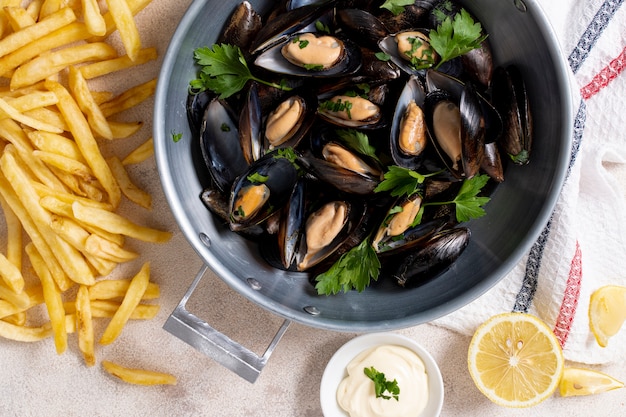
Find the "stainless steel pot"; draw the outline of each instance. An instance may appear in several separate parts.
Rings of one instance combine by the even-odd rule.
[[[310,326],[336,331],[367,332],[404,328],[430,321],[458,309],[481,295],[506,275],[530,248],[546,223],[556,202],[569,162],[573,115],[567,67],[550,24],[534,0],[484,0],[460,1],[478,17],[488,32],[497,65],[515,63],[520,67],[527,82],[535,119],[535,136],[532,162],[526,167],[507,167],[505,182],[499,186],[486,208],[488,215],[470,223],[472,241],[460,259],[445,274],[418,288],[409,290],[397,288],[382,277],[377,284],[362,293],[353,292],[334,296],[318,296],[303,274],[283,272],[270,267],[259,257],[253,244],[230,232],[211,216],[200,200],[202,185],[195,168],[199,150],[193,148],[185,111],[188,83],[196,74],[192,53],[195,48],[212,44],[237,1],[196,0],[189,7],[172,39],[163,63],[156,95],[154,122],[155,153],[159,172],[166,197],[181,230],[206,265],[231,287],[255,303],[282,317]],[[199,349],[223,362],[233,361],[226,338],[219,343],[208,339],[222,339],[206,323],[185,313],[184,300],[165,327]],[[256,378],[275,343],[264,356],[245,363],[244,368],[252,367],[249,380]],[[257,11],[272,3],[268,0],[250,0]],[[173,142],[172,133],[182,133],[183,140]],[[202,275],[202,270],[191,287],[190,292]],[[211,354],[215,346],[220,353]]]

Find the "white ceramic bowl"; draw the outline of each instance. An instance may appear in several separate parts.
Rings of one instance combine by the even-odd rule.
[[[370,333],[356,337],[342,346],[332,357],[326,367],[321,380],[320,391],[321,408],[325,417],[350,417],[339,405],[336,398],[337,388],[342,380],[347,376],[346,367],[351,360],[361,352],[372,347],[383,345],[399,345],[410,349],[416,353],[424,362],[428,379],[429,396],[427,406],[418,417],[438,417],[441,411],[444,397],[443,379],[437,364],[431,355],[423,347],[413,340],[405,336],[395,333]]]

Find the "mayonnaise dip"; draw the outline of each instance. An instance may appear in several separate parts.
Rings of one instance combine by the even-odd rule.
[[[340,406],[352,417],[390,417],[419,416],[426,406],[429,394],[428,381],[424,363],[416,353],[406,347],[395,345],[382,345],[373,347],[362,352],[351,361],[346,368],[348,375],[340,384],[337,391],[337,400]],[[379,372],[384,373],[386,379],[390,381],[396,379],[400,392],[398,402],[394,399],[375,398],[374,382],[364,373],[364,369],[373,367]]]

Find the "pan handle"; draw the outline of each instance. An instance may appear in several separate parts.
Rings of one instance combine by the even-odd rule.
[[[286,331],[291,322],[286,318],[262,356],[258,355],[216,330],[203,320],[186,310],[185,305],[201,279],[209,268],[204,264],[178,305],[163,325],[164,329],[248,381],[254,383],[263,369],[276,346]]]

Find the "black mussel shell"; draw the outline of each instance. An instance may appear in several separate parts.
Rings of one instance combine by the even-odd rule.
[[[458,227],[456,228],[443,230],[437,233],[424,243],[422,247],[406,255],[397,268],[393,277],[401,287],[414,287],[434,278],[443,272],[447,270],[454,261],[459,258],[469,243],[471,234],[469,229],[464,227]]]
[[[340,27],[345,30],[348,35],[361,45],[371,49],[377,49],[380,40],[389,35],[389,31],[379,19],[371,13],[362,9],[351,8],[338,10],[336,14]]]
[[[188,123],[191,131],[194,136],[199,136],[205,111],[210,102],[215,98],[216,94],[209,90],[204,90],[199,92],[189,92],[186,101],[186,111]]]
[[[257,224],[261,223],[286,204],[298,179],[298,173],[295,166],[287,158],[281,157],[275,152],[269,152],[254,163],[234,182],[230,195],[229,206],[230,230],[238,231]],[[267,197],[261,204],[254,205],[250,213],[242,212],[240,200],[250,189],[264,189]]]
[[[240,114],[238,127],[240,144],[246,161],[250,164],[260,158],[263,154],[262,123],[263,116],[261,102],[258,90],[258,84],[252,81],[249,86],[247,94]]]
[[[391,156],[395,164],[404,168],[415,170],[422,166],[423,160],[424,150],[428,143],[425,116],[423,109],[426,94],[420,80],[416,76],[411,76],[405,85],[398,99],[394,113],[389,138],[389,147]],[[406,120],[405,116],[408,107],[413,105],[417,106],[415,117],[421,118],[422,126],[417,119],[413,124],[414,128],[421,132],[423,128],[423,141],[418,139],[421,135],[416,133],[416,138],[423,146],[420,151],[416,147],[414,152],[409,153],[400,145],[402,127]]]
[[[236,7],[226,24],[216,43],[219,44],[224,43],[239,46],[246,55],[250,46],[256,37],[262,26],[262,17],[254,10],[249,2],[244,0]]]
[[[237,125],[227,107],[219,99],[213,99],[206,108],[202,122],[200,137],[200,146],[204,161],[208,169],[214,184],[222,193],[228,193],[235,179],[249,167],[245,159],[240,145]]]
[[[297,250],[306,217],[306,184],[305,180],[301,179],[296,184],[287,203],[284,207],[282,211],[277,238],[279,253],[282,267],[286,270],[290,268],[296,258]]]

